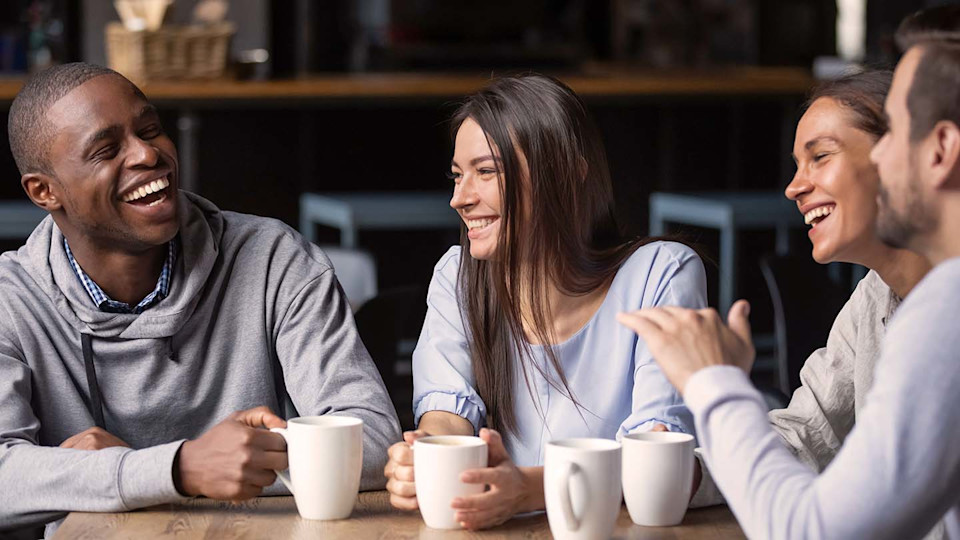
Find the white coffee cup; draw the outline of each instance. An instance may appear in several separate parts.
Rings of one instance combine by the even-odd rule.
[[[693,435],[671,432],[645,432],[625,435],[621,441],[623,445],[623,491],[629,513],[634,523],[645,526],[671,526],[681,523],[688,506],[692,488],[695,443]]]
[[[544,470],[544,489],[547,515],[551,532],[556,539],[583,539],[610,538],[614,530],[621,506],[621,444],[613,440],[592,438],[577,438],[549,442],[546,447]]]
[[[450,506],[455,498],[473,495],[482,493],[485,489],[484,484],[466,484],[460,480],[461,473],[467,470],[487,467],[488,453],[487,445],[480,437],[468,436],[428,436],[416,440],[413,446],[416,495],[421,514],[427,527],[438,529],[456,529],[462,527],[455,517],[456,511]]]
[[[277,475],[294,496],[299,514],[305,519],[320,520],[344,519],[350,515],[357,499],[363,462],[362,419],[346,416],[328,415],[293,418],[287,421],[287,428],[274,428],[270,430],[283,436],[286,441],[289,467],[287,471],[277,471]]]

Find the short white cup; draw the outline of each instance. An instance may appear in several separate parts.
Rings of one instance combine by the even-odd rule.
[[[468,436],[428,436],[416,440],[413,446],[416,495],[421,514],[427,527],[438,529],[457,529],[462,527],[455,517],[456,511],[450,506],[455,498],[482,493],[486,487],[482,484],[465,484],[460,479],[461,472],[472,469],[485,468],[488,462],[488,446],[480,437]]]
[[[681,522],[688,507],[692,486],[695,441],[693,435],[671,432],[648,432],[624,435],[621,440],[623,447],[623,492],[630,517],[635,524],[646,526],[673,526]]]
[[[287,421],[287,428],[274,428],[270,430],[283,436],[286,441],[289,467],[288,471],[277,471],[277,475],[293,494],[299,514],[305,519],[318,520],[346,519],[351,513],[358,495],[363,459],[362,429],[363,423],[361,419],[347,416],[328,415],[293,418]]]
[[[547,516],[552,535],[559,540],[610,538],[614,530],[621,506],[621,445],[614,440],[590,438],[556,440],[546,445],[544,475],[544,488]]]

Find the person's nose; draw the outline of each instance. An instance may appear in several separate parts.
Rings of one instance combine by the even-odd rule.
[[[813,184],[809,177],[804,171],[802,167],[799,166],[793,178],[785,190],[785,196],[792,201],[796,201],[802,196],[813,191]]]
[[[160,150],[148,141],[137,137],[131,137],[130,149],[128,157],[128,162],[131,166],[151,168],[157,165],[161,158]]]
[[[476,189],[475,181],[470,174],[464,174],[459,183],[455,185],[453,195],[450,202],[450,206],[456,210],[464,209],[474,205],[478,202],[478,195]]]

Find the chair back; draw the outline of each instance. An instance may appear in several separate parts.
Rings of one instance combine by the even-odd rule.
[[[354,313],[366,302],[377,295],[377,273],[375,261],[371,254],[362,250],[329,245],[325,245],[320,247],[331,261],[344,293]]]
[[[827,267],[817,263],[806,255],[768,255],[761,258],[761,270],[772,300],[774,317],[775,352],[780,390],[788,396],[800,385],[799,372],[809,354],[825,345],[833,322],[849,295],[847,290],[830,279]]]
[[[375,297],[366,302],[356,313],[355,318],[359,335],[378,368],[397,411],[404,430],[413,429],[413,382],[410,366],[413,350],[426,314],[426,290],[420,286],[406,286],[382,291]]]

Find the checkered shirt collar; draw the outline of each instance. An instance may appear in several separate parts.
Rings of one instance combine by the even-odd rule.
[[[131,306],[127,303],[116,301],[108,297],[103,291],[81,268],[75,259],[65,237],[64,240],[64,247],[69,261],[76,275],[94,303],[101,311],[115,313],[139,314],[168,296],[174,263],[177,255],[179,243],[176,237],[168,243],[168,254],[156,286],[153,291],[149,294],[135,306]]]

